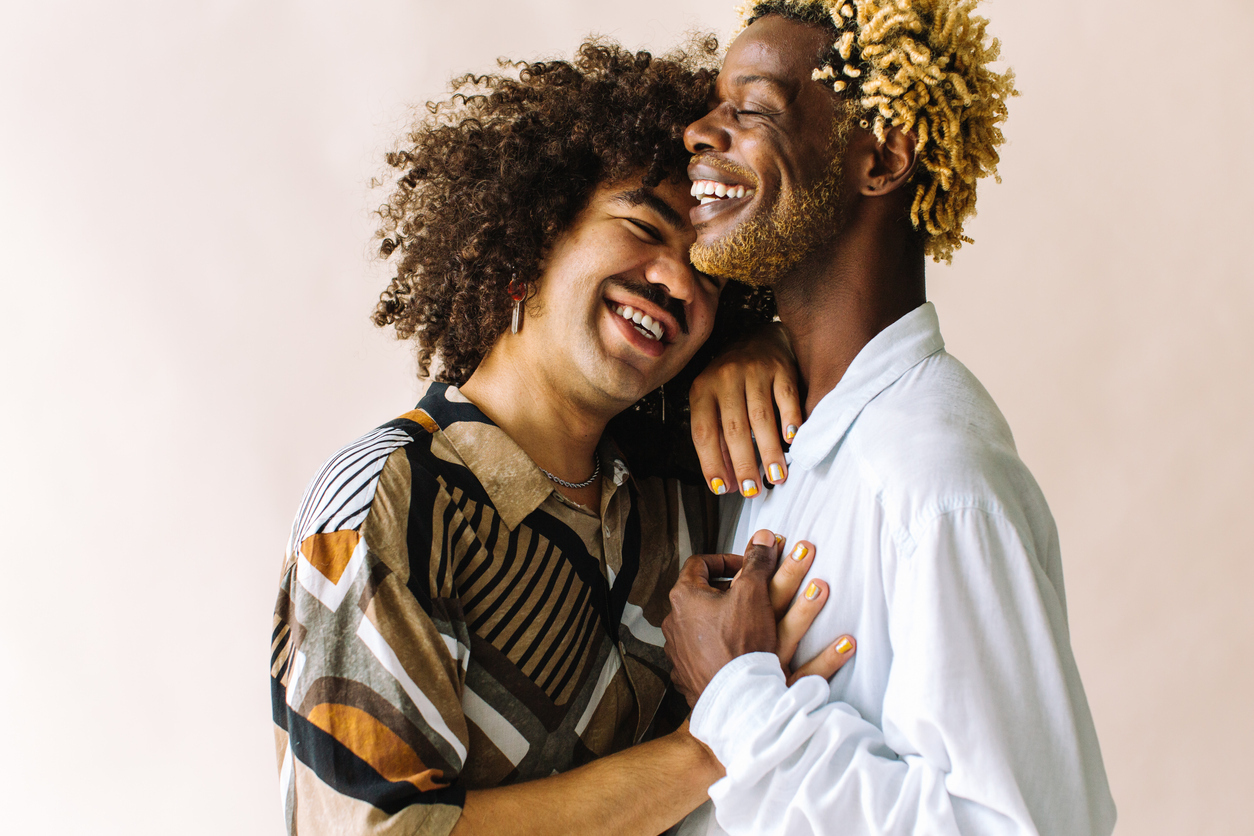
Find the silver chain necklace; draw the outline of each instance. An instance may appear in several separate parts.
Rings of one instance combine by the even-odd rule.
[[[541,467],[541,471],[552,481],[560,485],[569,489],[580,489],[588,487],[593,484],[600,472],[601,466],[599,456],[594,458],[595,466],[593,473],[587,480],[579,483],[575,483],[569,482],[558,477]]]

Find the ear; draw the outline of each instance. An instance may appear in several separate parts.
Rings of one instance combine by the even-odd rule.
[[[917,165],[917,135],[912,131],[902,131],[899,127],[891,126],[886,130],[884,142],[876,141],[873,134],[869,135],[874,146],[864,158],[865,169],[860,186],[860,193],[865,196],[874,197],[892,193],[908,182]]]

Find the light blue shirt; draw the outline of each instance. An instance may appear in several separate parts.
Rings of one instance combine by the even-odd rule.
[[[929,302],[903,317],[864,346],[835,389],[823,398],[792,442],[788,481],[726,515],[721,550],[742,554],[752,534],[762,528],[817,545],[811,574],[830,583],[830,599],[798,649],[796,663],[805,662],[845,632],[858,639],[857,655],[828,683],[810,676],[788,688],[773,654],[749,654],[731,662],[715,677],[694,710],[691,727],[725,765],[728,775],[710,789],[719,824],[732,834],[1055,834],[1067,836],[1109,835],[1116,816],[1090,713],[1070,646],[1057,530],[1041,491],[1017,454],[1008,425],[985,389],[944,347],[934,307]],[[700,832],[699,814],[684,829]]]

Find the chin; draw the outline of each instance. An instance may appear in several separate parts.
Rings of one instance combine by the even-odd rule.
[[[749,239],[735,234],[728,239],[722,239],[706,244],[699,242],[692,247],[690,256],[695,268],[721,279],[732,280],[755,287],[772,287],[798,263],[805,254],[781,241],[764,241],[756,236]]]

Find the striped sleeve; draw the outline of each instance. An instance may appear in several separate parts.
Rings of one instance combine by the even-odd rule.
[[[427,435],[385,426],[338,453],[312,482],[294,526],[276,608],[272,655],[272,695],[284,809],[289,835],[414,833],[447,836],[459,817],[465,794],[456,781],[466,761],[469,734],[461,706],[470,640],[457,600],[441,570],[440,554],[409,555],[410,542],[438,544],[443,532],[409,530],[434,525],[439,517],[414,506],[413,474],[406,446],[430,442]]]

